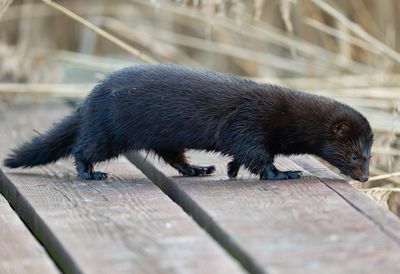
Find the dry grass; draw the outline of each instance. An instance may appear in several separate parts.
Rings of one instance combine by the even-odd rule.
[[[7,10],[8,6],[12,3],[12,0],[0,0],[0,17],[1,17],[3,13]]]
[[[64,1],[53,2],[48,0],[38,2],[15,0],[9,8],[10,1],[0,1],[1,28],[0,63],[0,91],[15,92],[22,91],[55,93],[57,95],[82,96],[81,87],[90,86],[105,73],[135,62],[170,62],[222,71],[253,78],[259,81],[275,83],[335,98],[351,105],[363,112],[370,120],[376,134],[371,171],[377,177],[361,187],[373,189],[365,191],[383,204],[389,202],[389,208],[400,214],[398,188],[400,184],[400,178],[393,175],[400,171],[400,143],[397,137],[400,133],[399,107],[400,103],[400,31],[397,27],[400,23],[397,13],[400,9],[400,3],[395,0],[356,0],[352,1],[304,0],[223,0],[174,1],[170,0]],[[54,85],[57,80],[61,81],[54,68],[55,62],[65,75],[61,83]]]
[[[119,39],[109,33],[105,31],[73,12],[60,5],[49,0],[41,0],[46,4],[70,17],[81,24],[95,32],[99,35],[106,39],[110,41],[119,47],[125,50],[129,53],[139,58],[145,62],[152,64],[158,63],[152,58],[143,53]]]
[[[55,63],[48,60],[48,55],[37,53],[22,51],[15,47],[11,47],[5,44],[0,42],[0,82],[27,83],[34,83],[43,82],[52,83],[60,81],[61,76],[61,72],[59,68]]]

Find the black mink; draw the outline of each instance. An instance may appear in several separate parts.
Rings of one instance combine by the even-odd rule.
[[[300,177],[300,171],[279,171],[273,164],[275,155],[310,154],[319,156],[338,168],[342,173],[362,182],[368,180],[370,151],[374,136],[366,118],[349,106],[327,98],[268,84],[262,84],[230,75],[175,65],[137,65],[111,73],[94,88],[80,107],[45,133],[34,138],[13,151],[3,163],[9,167],[30,167],[49,163],[73,154],[78,175],[84,179],[106,179],[108,174],[92,170],[95,163],[110,159],[130,150],[142,150],[153,151],[184,175],[193,176],[212,174],[215,170],[214,166],[195,166],[188,163],[185,157],[185,149],[193,149],[219,152],[234,158],[228,165],[228,177],[235,178],[241,165],[264,179],[291,179]]]

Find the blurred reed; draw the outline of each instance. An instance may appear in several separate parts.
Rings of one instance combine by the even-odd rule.
[[[371,193],[386,192],[378,198],[389,203],[389,207],[400,215],[397,199],[400,178],[396,172],[400,170],[400,143],[398,139],[400,132],[400,52],[400,17],[396,15],[400,10],[400,2],[395,0],[335,0],[184,0],[180,1],[168,0],[66,1],[0,0],[0,92],[5,93],[28,92],[32,93],[41,92],[69,97],[84,96],[97,79],[109,72],[127,65],[143,62],[175,63],[241,75],[262,82],[269,82],[335,98],[354,106],[369,118],[376,134],[371,169],[373,175],[382,176],[363,184],[362,188],[375,188]]]

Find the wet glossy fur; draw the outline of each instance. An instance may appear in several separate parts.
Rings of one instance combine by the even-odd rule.
[[[36,137],[31,141],[14,150],[4,164],[10,167],[28,167],[50,163],[71,154],[75,157],[75,161],[78,173],[83,179],[106,179],[106,173],[93,171],[93,164],[115,157],[129,150],[152,150],[185,175],[201,175],[214,173],[214,166],[205,167],[193,166],[186,162],[184,149],[194,149],[219,152],[233,157],[233,161],[228,165],[228,176],[236,177],[239,167],[243,166],[263,179],[278,179],[297,178],[301,174],[297,171],[281,172],[274,167],[273,160],[276,154],[288,155],[305,153],[318,155],[337,167],[345,174],[359,180],[364,180],[368,174],[369,155],[373,137],[368,121],[358,112],[348,106],[329,99],[272,85],[262,84],[225,74],[173,65],[139,65],[111,73],[95,87],[78,109],[46,133]]]

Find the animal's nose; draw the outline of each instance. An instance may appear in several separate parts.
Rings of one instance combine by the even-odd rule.
[[[359,179],[360,182],[366,182],[369,178],[369,176],[367,175],[361,175]]]

